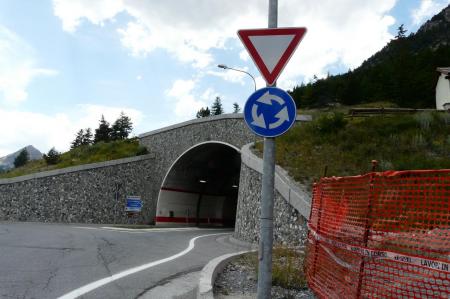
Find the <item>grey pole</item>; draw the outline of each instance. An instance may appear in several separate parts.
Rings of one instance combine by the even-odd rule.
[[[274,196],[275,153],[275,138],[271,137],[266,137],[264,140],[263,167],[261,198],[260,232],[259,251],[259,266],[258,275],[257,298],[260,299],[267,299],[271,298],[272,272],[272,258],[273,236],[273,218]],[[277,0],[269,0],[269,5],[268,28],[277,28],[278,2]]]

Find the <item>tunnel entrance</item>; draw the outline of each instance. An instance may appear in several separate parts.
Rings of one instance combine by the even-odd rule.
[[[195,146],[184,153],[176,160],[167,173],[160,190],[157,206],[156,225],[169,224],[196,226],[213,226],[234,227],[236,215],[241,159],[239,150],[229,144],[217,142],[207,142]]]

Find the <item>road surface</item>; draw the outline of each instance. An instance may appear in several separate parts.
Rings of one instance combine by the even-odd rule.
[[[243,249],[226,241],[231,231],[219,229],[200,229],[196,228],[141,230],[117,230],[105,229],[100,226],[29,223],[0,223],[0,298],[138,298],[149,290],[185,274],[198,271],[210,260],[221,255],[242,250]],[[197,236],[205,236],[194,240]]]

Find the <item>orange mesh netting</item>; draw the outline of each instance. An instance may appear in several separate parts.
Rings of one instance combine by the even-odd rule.
[[[411,171],[372,173],[362,176],[335,178],[324,178],[318,183],[314,185],[311,215],[309,220],[308,253],[306,264],[306,272],[309,285],[320,298],[450,298],[450,170],[434,170],[432,171]]]

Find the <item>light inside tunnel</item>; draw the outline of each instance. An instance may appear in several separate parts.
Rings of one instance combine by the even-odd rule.
[[[235,222],[241,159],[239,151],[227,144],[214,142],[207,142],[194,147],[183,154],[171,167],[163,183],[159,194],[156,219],[156,224],[201,225],[222,226],[233,227]]]

